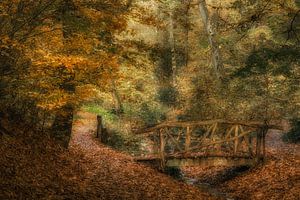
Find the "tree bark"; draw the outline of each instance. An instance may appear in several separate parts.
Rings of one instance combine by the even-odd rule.
[[[68,102],[57,111],[52,128],[52,136],[57,139],[65,148],[68,148],[69,143],[71,136],[73,119],[74,107],[72,103]],[[67,21],[69,17],[76,17],[75,14],[76,8],[74,2],[71,0],[64,0],[60,12],[62,22],[62,26],[63,38],[64,42],[67,42],[67,39],[72,36],[73,32],[68,25],[68,21]],[[74,94],[75,92],[74,78],[75,78],[74,74],[66,71],[63,65],[59,70],[59,75],[61,78],[66,77],[61,85],[61,89],[65,91],[66,93],[70,94]]]
[[[175,87],[176,87],[176,72],[177,68],[176,63],[176,54],[175,45],[174,28],[173,12],[174,11],[170,9],[169,12],[169,25],[168,29],[169,33],[169,43],[171,54],[172,72],[172,86]]]
[[[185,32],[185,67],[188,67],[189,57],[189,27],[190,29],[189,24],[189,13],[191,1],[190,0],[186,3],[185,8],[185,26],[184,24]]]
[[[212,53],[212,61],[215,75],[218,80],[222,79],[222,75],[223,67],[219,50],[219,47],[217,42],[215,38],[215,32],[212,21],[211,21],[208,10],[207,5],[205,0],[199,0],[199,6],[200,14],[208,35],[208,38]]]
[[[115,100],[116,109],[116,113],[119,115],[123,113],[124,111],[123,105],[121,99],[120,95],[117,89],[116,84],[114,79],[111,80],[112,86],[112,94]]]
[[[55,117],[54,124],[53,122],[52,129],[52,134],[54,138],[58,139],[59,143],[66,148],[68,148],[69,142],[71,137],[72,129],[73,117],[73,113],[74,109],[72,105],[68,104],[60,108]]]

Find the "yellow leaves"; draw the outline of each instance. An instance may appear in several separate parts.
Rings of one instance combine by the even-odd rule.
[[[40,108],[51,111],[59,108],[65,105],[71,101],[72,101],[73,97],[72,95],[68,94],[64,91],[60,89],[55,89],[48,92],[49,93],[41,94],[36,94],[36,95],[38,98],[38,102],[37,106]]]
[[[103,2],[96,1],[89,1],[88,6],[86,1],[79,1],[75,0],[76,8],[76,15],[70,17],[73,19],[59,20],[51,15],[41,15],[26,24],[14,34],[14,41],[10,40],[9,35],[11,28],[20,24],[30,18],[32,11],[39,10],[40,6],[44,7],[44,3],[37,3],[36,5],[34,0],[25,3],[23,8],[17,13],[18,6],[20,2],[16,0],[10,1],[6,0],[0,3],[0,17],[4,19],[7,23],[0,32],[0,46],[1,50],[18,44],[16,50],[20,50],[23,62],[26,69],[25,78],[20,81],[24,87],[24,91],[22,95],[29,98],[38,103],[38,107],[49,110],[57,109],[67,103],[75,104],[80,100],[90,98],[94,93],[92,85],[97,85],[104,88],[111,83],[111,79],[115,79],[118,77],[119,63],[119,57],[111,53],[117,48],[117,41],[114,40],[115,34],[123,30],[127,27],[125,13],[119,11],[124,8],[123,1],[118,1],[112,3],[108,1],[104,3],[111,7],[101,7]],[[67,91],[69,85],[76,87],[77,100],[74,99],[75,91],[71,96],[72,91]],[[103,38],[99,36],[100,30],[106,35]],[[23,64],[20,60],[20,69],[23,69]],[[11,11],[7,8],[12,5]],[[53,14],[52,10],[48,12]],[[34,23],[32,27],[30,23]],[[16,41],[21,41],[20,44]]]
[[[90,84],[86,85],[80,86],[76,88],[76,94],[77,98],[81,100],[82,101],[86,100],[90,100],[92,98],[96,96],[98,91],[97,91],[96,87]]]
[[[258,26],[260,27],[256,27],[251,29],[250,30],[248,34],[249,40],[250,38],[253,42],[257,42],[260,43],[261,41],[261,39],[267,40],[271,40],[273,36],[272,34],[272,30],[267,26]]]
[[[82,34],[74,34],[72,38],[68,39],[68,42],[65,44],[64,48],[66,48],[70,51],[87,54],[90,54],[93,50],[95,46],[96,41],[92,38]]]
[[[85,16],[94,22],[100,21],[99,20],[99,19],[103,19],[104,16],[102,12],[97,11],[96,9],[90,8],[82,8],[81,11]]]
[[[8,35],[2,35],[4,36],[0,36],[0,48],[3,48],[8,49],[14,47],[20,46],[21,45],[17,42],[19,41],[11,40]]]

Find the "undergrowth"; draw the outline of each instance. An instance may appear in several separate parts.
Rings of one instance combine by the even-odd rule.
[[[294,119],[292,125],[292,129],[290,131],[283,135],[283,138],[282,136],[283,141],[290,143],[300,143],[300,119]]]

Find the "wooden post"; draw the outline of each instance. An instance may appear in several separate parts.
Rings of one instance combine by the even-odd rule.
[[[102,116],[97,115],[97,130],[96,137],[101,139],[99,140],[102,142],[103,142],[102,139],[103,141],[102,133],[103,129]]]
[[[159,147],[160,161],[160,168],[163,172],[165,168],[165,151],[164,153],[165,147],[165,143],[163,133],[161,128],[159,131],[159,141],[160,145],[159,143],[160,149]]]
[[[262,159],[264,159],[266,154],[265,143],[266,135],[268,131],[268,128],[264,128],[262,132]]]
[[[256,147],[256,161],[259,162],[260,162],[261,158],[261,153],[262,139],[261,141],[262,137],[262,134],[263,130],[261,129],[260,128],[257,132]]]
[[[234,154],[236,154],[238,150],[239,138],[236,138],[234,141]],[[239,129],[238,131],[238,125],[236,125],[235,128],[234,137],[238,137],[238,133]]]
[[[253,156],[253,148],[252,139],[251,135],[248,135],[246,139],[248,142],[247,141],[248,145],[248,151],[251,157]]]
[[[187,126],[186,134],[185,143],[185,151],[188,151],[190,147],[191,141],[191,131],[189,126]]]

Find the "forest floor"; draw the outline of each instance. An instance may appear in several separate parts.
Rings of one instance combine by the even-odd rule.
[[[200,192],[197,188],[175,180],[170,177],[151,168],[134,162],[132,157],[123,153],[115,151],[99,142],[95,137],[96,121],[95,116],[88,113],[82,112],[78,114],[82,118],[74,126],[73,136],[70,143],[70,150],[80,150],[85,156],[89,163],[85,164],[87,170],[87,174],[83,183],[84,187],[89,188],[91,196],[98,196],[102,199],[150,199],[154,200],[165,199],[216,199],[204,192]]]
[[[2,136],[0,142],[0,199],[102,199],[107,200],[114,199],[118,200],[127,199],[147,199],[151,200],[172,199],[177,200],[202,199],[206,200],[219,198],[208,193],[209,190],[203,190],[176,180],[149,167],[134,162],[131,156],[114,150],[102,144],[95,138],[96,120],[95,115],[80,111],[79,118],[75,122],[69,150],[61,148],[49,138],[32,135],[21,137]],[[299,145],[282,143],[281,138],[281,133],[273,131],[268,134],[267,143],[267,161],[262,165],[251,169],[239,168],[209,167],[205,168],[193,167],[184,168],[184,175],[197,179],[199,183],[207,183],[219,193],[225,192],[224,199],[229,198],[247,200],[265,200],[274,199],[299,200],[300,188],[299,157],[300,149]]]
[[[221,192],[223,192],[235,199],[248,200],[300,200],[300,144],[288,144],[283,142],[281,138],[282,133],[278,131],[272,130],[268,133],[266,140],[266,145],[267,157],[265,163],[250,169],[245,167],[230,168],[222,167],[208,167],[204,168],[198,167],[188,167],[184,168],[184,173],[188,176],[198,180],[198,183],[204,183],[216,188]]]
[[[0,142],[0,199],[86,199],[120,200],[125,199],[134,200],[149,199],[153,200],[170,199],[178,200],[201,199],[207,200],[212,199],[218,199],[205,191],[201,191],[196,187],[177,181],[170,177],[146,166],[133,162],[132,157],[123,153],[114,150],[101,144],[95,137],[96,119],[94,115],[80,112],[79,118],[75,122],[69,150],[62,149],[55,143],[48,138],[33,135],[18,137],[2,136]]]

